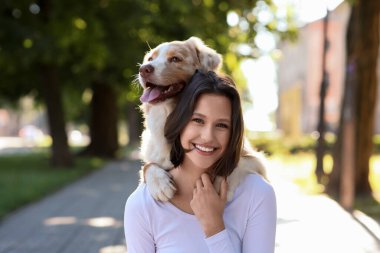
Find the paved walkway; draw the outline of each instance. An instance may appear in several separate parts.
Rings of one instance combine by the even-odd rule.
[[[356,213],[354,216],[342,209],[336,202],[324,195],[306,195],[299,192],[295,186],[289,183],[273,180],[273,184],[275,188],[276,192],[278,207],[278,214],[276,244],[276,253],[336,253],[340,252],[351,253],[380,253],[380,229],[379,224],[367,216],[361,213]],[[367,227],[372,227],[370,232]]]
[[[123,230],[123,212],[125,200],[137,185],[139,162],[121,161],[109,163],[106,167],[46,198],[14,213],[0,223],[0,253],[116,253],[126,252]],[[375,234],[373,236],[333,201],[323,196],[307,196],[299,193],[293,185],[273,178],[272,182],[276,190],[278,202],[278,224],[276,244],[276,253],[295,253],[302,252],[335,253],[339,252],[368,253],[380,253],[380,243],[376,236],[377,223],[374,227]]]

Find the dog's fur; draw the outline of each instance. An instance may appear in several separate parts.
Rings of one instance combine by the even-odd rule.
[[[172,198],[176,190],[175,186],[168,171],[174,167],[170,160],[170,153],[171,147],[164,136],[164,128],[167,117],[173,110],[176,105],[176,95],[190,79],[197,69],[204,71],[217,71],[222,62],[221,56],[214,50],[206,46],[199,38],[192,37],[187,40],[181,41],[166,42],[149,51],[144,57],[144,61],[139,70],[139,81],[144,90],[144,94],[141,98],[142,102],[142,108],[145,120],[145,128],[142,137],[142,141],[141,150],[142,158],[146,165],[142,169],[140,175],[141,182],[145,181],[151,194],[156,200],[167,201]],[[243,153],[237,168],[233,172],[227,179],[229,187],[228,195],[228,199],[232,198],[234,190],[248,173],[253,173],[257,172],[265,177],[265,171],[264,160],[262,155],[249,149],[247,143],[245,143]],[[167,89],[172,86],[166,93],[162,92],[163,89]],[[157,94],[161,90],[161,96]]]

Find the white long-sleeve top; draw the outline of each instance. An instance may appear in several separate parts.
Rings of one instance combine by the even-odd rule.
[[[188,214],[179,209],[169,202],[162,202],[154,200],[151,196],[145,184],[141,184],[129,197],[125,206],[124,221],[124,228],[128,253],[195,253],[273,253],[275,245],[276,217],[276,200],[273,187],[260,176],[255,174],[249,174],[235,191],[233,199],[226,204],[223,217],[226,229],[208,238],[207,239],[195,215]]]

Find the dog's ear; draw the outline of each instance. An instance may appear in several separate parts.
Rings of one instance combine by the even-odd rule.
[[[211,70],[214,71],[218,70],[222,64],[222,58],[220,54],[219,54],[213,49],[205,45],[205,43],[200,39],[196,37],[191,37],[185,42],[189,44],[195,49],[198,60],[199,61],[201,70],[206,71],[206,72]]]

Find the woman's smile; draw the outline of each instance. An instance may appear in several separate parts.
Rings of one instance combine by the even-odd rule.
[[[198,144],[194,144],[195,149],[201,154],[204,155],[212,155],[213,153],[217,148],[213,147],[200,145]]]

